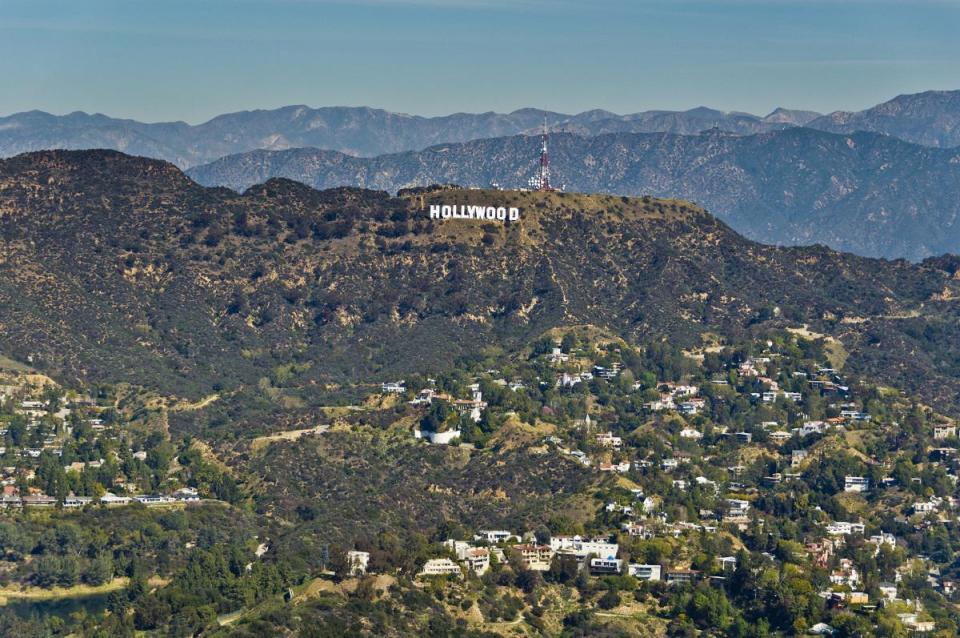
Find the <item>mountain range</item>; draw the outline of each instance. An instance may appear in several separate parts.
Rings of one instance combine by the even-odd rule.
[[[419,117],[363,107],[316,107],[298,106],[223,114],[197,126],[183,122],[149,123],[79,112],[58,116],[36,110],[0,118],[0,157],[53,148],[74,149],[106,148],[170,161],[183,169],[228,155],[259,149],[278,150],[310,146],[364,157],[426,148],[432,145],[528,133],[546,125],[552,130],[587,135],[614,133],[667,132],[692,135],[713,127],[742,136],[802,125],[844,134],[866,129],[926,145],[944,147],[960,145],[960,91],[930,92],[903,96],[859,113],[838,112],[824,117],[812,112],[778,109],[764,117],[743,113],[730,113],[701,107],[685,111],[649,111],[622,116],[598,109],[573,115],[528,108],[508,113],[460,113],[439,117]]]
[[[555,182],[577,191],[634,195],[677,196],[700,202],[752,240],[785,245],[820,243],[864,255],[917,260],[933,255],[960,251],[957,217],[960,128],[960,91],[932,91],[899,97],[865,111],[828,114],[778,109],[764,117],[699,108],[686,111],[651,111],[622,116],[599,109],[572,115],[527,108],[509,113],[458,114],[427,118],[368,108],[336,107],[314,109],[304,106],[226,114],[195,126],[180,122],[151,124],[82,113],[58,116],[36,111],[0,118],[0,156],[53,148],[79,149],[104,148],[170,161],[204,184],[243,189],[273,177],[289,177],[317,187],[354,186],[387,190],[449,182],[481,187],[496,183],[509,188],[524,186],[535,169],[540,142],[531,138],[546,125],[550,130]]]
[[[960,150],[924,147],[875,133],[835,134],[802,127],[743,137],[714,131],[695,136],[662,133],[618,133],[587,137],[556,133],[549,140],[554,181],[573,191],[683,198],[701,203],[745,236],[764,243],[799,245],[818,243],[868,256],[901,257],[917,260],[934,255],[960,252]],[[227,157],[187,171],[199,184],[225,186],[239,191],[273,177],[286,177],[321,189],[346,184],[394,192],[402,188],[450,182],[469,187],[485,187],[495,183],[511,189],[523,186],[536,169],[539,139],[516,136],[434,146],[423,151],[364,158],[313,149],[258,151]]]
[[[406,374],[439,370],[481,348],[511,352],[556,326],[588,324],[635,341],[663,338],[681,346],[697,346],[708,334],[731,339],[761,327],[803,327],[833,340],[844,349],[848,371],[869,373],[938,405],[960,405],[960,333],[957,258],[943,258],[918,264],[862,258],[821,247],[781,248],[750,242],[700,208],[682,201],[612,196],[437,188],[406,191],[397,196],[352,187],[320,191],[290,180],[273,179],[240,193],[196,184],[171,164],[107,151],[47,151],[0,161],[0,353],[65,379],[140,384],[147,380],[159,392],[197,399],[213,391],[241,397],[245,388],[269,385],[268,371],[296,368],[311,394],[344,383],[367,383]],[[430,204],[518,206],[522,217],[515,223],[429,219]]]

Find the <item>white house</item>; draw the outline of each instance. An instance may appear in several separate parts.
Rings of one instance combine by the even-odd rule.
[[[862,523],[857,523],[838,521],[826,526],[826,532],[830,535],[847,535],[855,533],[863,534],[865,531],[865,525]]]
[[[870,488],[870,480],[868,477],[856,476],[845,476],[844,483],[844,491],[847,492],[861,493],[868,492]]]
[[[570,537],[566,536],[555,537],[551,538],[550,545],[555,552],[571,553],[582,559],[591,554],[603,558],[615,558],[619,551],[619,544],[610,542],[605,538],[591,539],[583,538],[578,535]]]
[[[956,425],[935,425],[933,435],[935,440],[942,440],[954,437],[956,436],[957,430]]]
[[[403,380],[392,382],[383,382],[381,385],[381,391],[385,393],[402,394],[406,392],[405,381]]]
[[[118,496],[110,492],[108,492],[100,497],[100,503],[107,506],[116,505],[126,505],[130,503],[131,499],[125,496]]]
[[[479,541],[481,540],[493,544],[503,543],[513,539],[519,540],[519,537],[508,531],[502,530],[479,530],[474,539]]]
[[[63,503],[64,508],[79,508],[92,503],[92,497],[84,496],[79,496],[69,495],[64,498]]]
[[[897,599],[898,591],[897,585],[892,583],[885,582],[879,584],[878,588],[882,596],[887,600],[892,601]]]
[[[597,575],[610,574],[621,574],[623,567],[623,561],[619,559],[607,558],[592,558],[590,561],[589,567],[591,574]]]
[[[479,575],[483,575],[490,568],[490,550],[486,548],[475,548],[471,547],[462,554],[460,558],[467,566],[470,570]]]
[[[607,447],[620,448],[622,445],[622,441],[621,437],[613,435],[611,431],[603,433],[596,434],[596,440],[598,444]]]
[[[426,561],[422,569],[417,576],[447,576],[462,577],[462,572],[460,566],[455,562],[447,558],[437,558]]]
[[[640,580],[657,581],[661,580],[661,565],[645,564],[628,564],[628,574]]]
[[[747,516],[750,509],[750,505],[749,501],[738,499],[726,499],[728,507],[727,516],[734,518],[744,517]]]
[[[615,472],[622,473],[629,472],[632,464],[628,461],[624,461],[619,463],[614,464],[604,463],[599,465],[598,470],[605,472]]]
[[[370,555],[367,551],[347,551],[347,563],[349,574],[352,576],[364,576],[367,572]]]

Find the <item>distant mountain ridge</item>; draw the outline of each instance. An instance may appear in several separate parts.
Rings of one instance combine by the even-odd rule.
[[[654,132],[695,133],[715,127],[739,134],[749,134],[803,123],[819,114],[778,110],[766,118],[740,113],[728,113],[700,107],[686,112],[654,111],[623,116],[599,110],[572,115],[528,108],[506,113],[459,113],[437,117],[413,116],[364,107],[324,107],[290,106],[277,109],[239,112],[221,115],[196,126],[178,122],[152,124],[78,112],[58,117],[37,110],[0,118],[0,156],[11,156],[24,152],[57,148],[77,150],[103,148],[170,161],[183,169],[228,155],[257,149],[278,150],[301,147],[323,148],[358,156],[367,156],[421,149],[437,144],[513,135],[540,129],[545,122],[550,129],[587,135],[614,132]]]
[[[653,133],[698,134],[711,128],[738,135],[747,135],[778,130],[795,126],[802,126],[819,117],[819,113],[779,108],[764,117],[738,112],[725,112],[705,107],[698,107],[685,111],[650,111],[622,116],[603,112],[603,116],[597,114],[589,118],[582,114],[550,126],[551,130],[575,133],[586,136],[620,132],[629,133]]]
[[[311,107],[300,105],[223,114],[196,126],[181,122],[148,123],[80,112],[59,116],[36,110],[0,117],[0,158],[49,148],[75,150],[102,148],[169,161],[183,169],[206,163],[224,156],[255,150],[281,150],[310,147],[367,157],[427,148],[433,145],[531,133],[546,124],[550,130],[587,136],[614,133],[657,133],[698,134],[711,128],[738,135],[749,135],[802,126],[838,133],[851,133],[861,130],[881,133],[926,146],[949,147],[960,146],[960,91],[930,91],[896,98],[861,112],[836,112],[826,115],[808,111],[779,108],[764,116],[699,107],[684,111],[655,110],[623,115],[597,109],[572,115],[527,107],[508,113],[458,113],[435,117],[409,115],[368,107]]]
[[[573,191],[684,198],[701,203],[743,235],[767,243],[788,245],[820,243],[866,256],[901,257],[917,260],[945,253],[960,253],[960,150],[923,147],[873,133],[839,135],[799,127],[752,136],[736,136],[716,131],[696,136],[661,133],[620,133],[586,137],[555,133],[549,141],[555,180]],[[538,139],[516,136],[435,146],[422,151],[363,158],[312,149],[258,151],[225,158],[187,171],[198,183],[228,187],[240,191],[273,177],[290,178],[317,188],[350,185],[389,191],[438,183],[454,183],[469,187],[486,187],[495,182],[508,189],[523,186],[536,167]]]
[[[960,147],[960,90],[948,91],[928,91],[916,94],[902,95],[874,107],[858,112],[848,112],[838,111],[812,120],[807,125],[813,128],[833,132],[848,133],[856,131],[867,131],[880,133],[922,145],[938,147]]]

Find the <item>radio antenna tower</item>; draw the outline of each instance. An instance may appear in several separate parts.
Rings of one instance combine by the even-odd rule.
[[[550,174],[548,148],[548,133],[545,117],[543,126],[542,141],[539,164],[539,171],[537,177],[537,185],[536,189],[539,191],[552,191],[554,190],[550,183]]]

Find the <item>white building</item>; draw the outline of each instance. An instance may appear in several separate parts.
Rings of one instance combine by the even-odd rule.
[[[366,575],[370,556],[369,552],[358,551],[347,551],[347,563],[349,575],[354,577]]]
[[[445,558],[428,559],[417,576],[447,576],[462,577],[462,572],[460,566],[452,560]]]
[[[661,580],[661,565],[645,564],[628,564],[628,574],[640,580],[657,581]]]
[[[622,445],[622,441],[621,437],[612,435],[612,432],[608,431],[609,432],[597,434],[596,438],[597,444],[607,447],[620,448]]]
[[[726,499],[727,505],[728,505],[727,516],[734,518],[747,517],[750,509],[750,505],[749,501],[738,499]]]
[[[555,552],[570,553],[576,555],[578,559],[582,559],[591,554],[597,557],[604,558],[615,558],[619,551],[619,544],[610,542],[607,538],[593,539],[582,538],[579,535],[570,537],[555,537],[551,538],[550,545]]]
[[[473,539],[480,541],[485,541],[492,544],[496,544],[506,542],[512,539],[520,540],[519,537],[508,531],[502,530],[479,530]]]
[[[934,427],[934,431],[933,435],[935,440],[942,440],[954,437],[956,436],[957,430],[956,426],[952,425],[938,425]]]
[[[400,380],[395,382],[383,382],[381,385],[381,392],[386,393],[401,394],[406,392],[405,384],[405,380]]]
[[[125,496],[118,496],[110,492],[106,492],[103,496],[100,497],[100,503],[107,506],[116,505],[126,505],[130,503],[131,499]]]
[[[621,574],[623,567],[623,561],[618,559],[604,558],[592,558],[590,561],[589,567],[591,574],[597,575],[610,574]]]
[[[92,497],[84,496],[79,496],[69,495],[64,498],[63,503],[63,508],[79,508],[89,504],[93,501]]]
[[[844,485],[844,492],[863,493],[868,492],[870,488],[870,478],[859,476],[845,476]]]
[[[847,535],[855,533],[861,534],[865,534],[865,525],[862,523],[856,523],[839,521],[830,524],[826,526],[826,532],[830,535]]]

